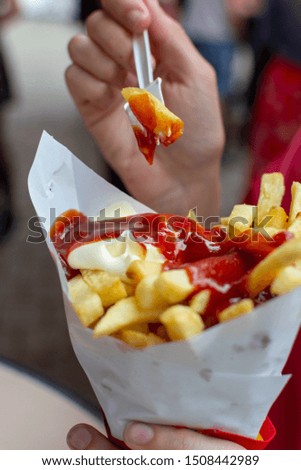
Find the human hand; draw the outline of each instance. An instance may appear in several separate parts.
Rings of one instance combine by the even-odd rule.
[[[244,448],[232,442],[206,436],[191,430],[183,429],[177,429],[173,427],[154,425],[148,425],[141,423],[131,423],[126,426],[123,438],[127,447],[133,450],[239,450]],[[67,436],[67,443],[70,449],[75,450],[117,450],[120,448],[113,444],[103,435],[90,425],[84,424],[78,424],[71,429]]]
[[[133,196],[158,211],[163,212],[186,214],[189,208],[198,206],[198,212],[204,215],[216,215],[218,208],[220,159],[224,141],[224,133],[221,116],[214,70],[198,53],[179,24],[163,11],[157,0],[102,0],[103,10],[95,12],[87,19],[87,35],[79,35],[72,39],[69,45],[69,52],[73,62],[66,72],[67,85],[88,129],[91,133],[107,161],[119,175]],[[155,75],[163,78],[163,92],[167,106],[185,122],[184,136],[168,148],[159,146],[153,167],[149,167],[140,153],[127,116],[123,108],[124,103],[120,91],[123,86],[137,86],[132,49],[132,33],[141,33],[145,28],[149,30],[155,66]]]
[[[261,13],[266,3],[266,0],[226,0],[226,6],[230,17],[233,21],[246,20],[249,18],[254,17]]]
[[[18,4],[16,0],[4,0],[1,2],[0,0],[0,25],[3,26],[3,24],[7,22],[18,14],[19,10]]]

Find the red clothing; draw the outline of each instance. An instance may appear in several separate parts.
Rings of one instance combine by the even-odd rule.
[[[292,139],[301,125],[301,66],[292,63],[281,57],[276,57],[268,63],[263,73],[253,112],[250,136],[250,146],[252,161],[252,181],[265,171],[266,166],[280,158],[282,158]]]

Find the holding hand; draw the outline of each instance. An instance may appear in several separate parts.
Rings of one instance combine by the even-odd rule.
[[[229,441],[208,437],[191,430],[183,429],[177,429],[173,427],[154,425],[148,425],[141,423],[131,423],[126,426],[124,437],[124,442],[131,450],[238,450],[243,448]],[[119,448],[114,445],[103,435],[90,425],[84,424],[78,424],[69,431],[67,438],[67,442],[70,449],[75,450],[116,450]]]
[[[133,196],[158,211],[163,212],[186,214],[190,207],[198,206],[198,212],[204,215],[216,215],[218,210],[219,188],[219,165],[224,142],[224,134],[217,90],[215,74],[211,66],[200,56],[179,24],[163,11],[157,0],[102,0],[103,10],[95,12],[87,19],[87,34],[77,36],[70,41],[69,52],[73,63],[66,72],[66,78],[69,89],[88,129],[91,133],[107,161],[119,175]],[[163,93],[167,107],[182,119],[185,124],[184,136],[177,142],[168,148],[158,147],[156,160],[153,167],[149,167],[141,156],[127,116],[123,108],[124,103],[120,91],[124,86],[137,86],[132,49],[132,34],[141,32],[145,29],[149,30],[156,76],[163,78]]]

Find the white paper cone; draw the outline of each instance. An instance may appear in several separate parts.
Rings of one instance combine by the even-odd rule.
[[[69,301],[65,277],[57,256],[48,240],[49,247],[57,264],[64,294],[65,307],[70,335],[75,352],[89,379],[104,411],[113,436],[122,440],[123,429],[128,421],[137,420],[154,423],[180,425],[201,429],[215,428],[255,438],[272,404],[289,378],[280,375],[300,326],[301,318],[300,288],[288,295],[274,299],[257,308],[252,313],[227,323],[215,326],[188,341],[169,343],[142,350],[133,349],[111,337],[93,339],[91,331],[81,325]],[[44,225],[48,232],[52,221],[49,210],[55,208],[56,216],[71,208],[75,208],[90,216],[114,202],[128,200],[138,212],[151,212],[147,208],[118,190],[91,171],[64,147],[44,132],[29,177],[29,191],[38,215],[46,219]]]

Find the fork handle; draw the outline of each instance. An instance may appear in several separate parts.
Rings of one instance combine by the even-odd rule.
[[[153,81],[153,70],[152,65],[150,44],[148,31],[146,30],[140,35],[134,35],[133,42],[133,48],[134,58],[136,70],[139,86],[141,88],[147,88]]]

